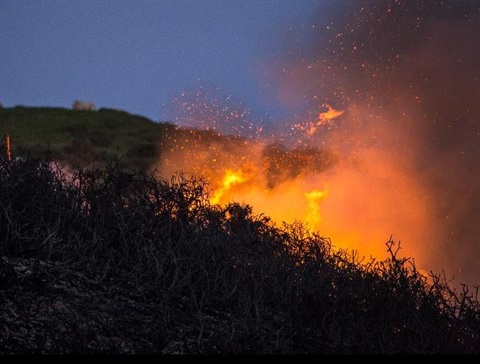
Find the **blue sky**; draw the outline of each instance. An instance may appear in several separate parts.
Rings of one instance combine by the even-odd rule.
[[[250,108],[254,116],[281,114],[282,110],[274,87],[268,83],[268,63],[275,58],[281,62],[284,38],[293,27],[305,26],[318,4],[316,0],[65,0],[0,0],[0,100],[6,108],[18,105],[35,106],[70,107],[75,99],[93,101],[97,107],[117,108],[158,121],[168,119],[168,105],[183,91],[189,92],[204,86],[218,88],[220,94],[228,95]]]

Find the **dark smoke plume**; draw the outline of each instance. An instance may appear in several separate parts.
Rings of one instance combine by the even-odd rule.
[[[429,225],[423,226],[411,226],[412,229],[431,231],[424,240],[405,243],[420,245],[427,265],[436,271],[444,270],[448,278],[455,276],[456,280],[470,284],[480,284],[480,0],[419,0],[413,1],[355,0],[351,1],[321,1],[316,12],[307,24],[298,29],[292,29],[286,48],[288,59],[279,68],[278,76],[279,97],[287,104],[294,106],[309,100],[316,100],[346,111],[344,117],[332,128],[320,135],[329,145],[338,148],[347,157],[355,156],[359,149],[373,151],[383,158],[383,162],[419,187],[427,204]],[[402,196],[398,196],[398,204],[401,209]],[[396,235],[401,237],[404,232],[395,230]]]

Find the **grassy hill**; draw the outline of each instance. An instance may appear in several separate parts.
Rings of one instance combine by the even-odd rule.
[[[0,109],[0,134],[3,138],[8,132],[12,141],[12,154],[23,157],[28,154],[37,156],[47,151],[51,153],[52,158],[69,161],[76,163],[110,160],[121,155],[127,165],[147,169],[157,158],[156,142],[163,136],[167,136],[176,129],[173,125],[165,123],[155,123],[146,118],[111,109],[101,109],[97,111],[85,111],[56,108],[46,108],[15,107]]]
[[[86,111],[52,108],[12,107],[14,108],[0,108],[0,141],[4,141],[6,134],[10,135],[12,153],[14,157],[34,157],[44,156],[47,151],[51,159],[75,166],[83,167],[94,162],[96,167],[103,167],[110,161],[122,158],[122,165],[130,169],[146,171],[156,167],[159,160],[170,160],[174,166],[189,166],[189,172],[196,175],[202,175],[207,173],[210,177],[218,173],[220,164],[233,168],[240,168],[244,160],[251,159],[250,150],[259,146],[255,140],[223,135],[211,130],[200,130],[180,128],[168,122],[155,122],[143,117],[112,109],[101,109],[97,111]],[[328,150],[315,148],[291,149],[275,143],[267,145],[262,144],[261,162],[267,181],[267,187],[270,188],[276,184],[305,172],[315,173],[327,169],[336,162],[334,154]],[[217,160],[216,164],[210,163],[213,159]],[[178,172],[169,170],[168,173]]]

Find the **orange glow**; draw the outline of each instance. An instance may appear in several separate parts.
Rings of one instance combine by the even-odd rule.
[[[219,188],[215,189],[213,195],[209,201],[213,204],[219,204],[226,193],[235,185],[243,183],[249,179],[247,173],[242,170],[235,170],[227,169],[221,184]]]
[[[308,207],[309,211],[305,219],[308,228],[314,230],[318,230],[321,226],[320,224],[322,220],[320,213],[320,204],[319,206],[321,200],[327,197],[328,193],[328,189],[324,187],[324,190],[313,190],[309,192],[305,192],[304,195],[308,203]]]
[[[341,132],[329,134],[329,145],[333,145],[331,160],[324,148],[299,149],[283,147],[260,140],[246,140],[239,138],[222,138],[206,132],[185,132],[185,140],[176,139],[164,144],[158,169],[165,177],[179,172],[203,177],[208,184],[212,204],[224,205],[230,202],[244,203],[252,206],[254,214],[265,214],[276,224],[300,222],[308,229],[330,239],[335,248],[354,250],[361,256],[383,259],[388,257],[385,242],[391,238],[402,243],[402,255],[414,257],[419,268],[430,269],[422,265],[430,244],[437,239],[428,207],[431,203],[427,187],[412,178],[408,162],[416,151],[413,147],[406,153],[392,154],[389,141],[385,139],[385,146],[370,147],[363,144],[354,144],[348,137],[352,135],[367,141],[370,131],[359,129],[362,125],[349,119],[343,123]],[[327,111],[320,113],[319,122],[327,123],[344,113],[327,106]],[[350,118],[362,110],[351,108],[348,113]],[[315,127],[323,127],[316,122]],[[306,135],[309,130],[303,129]],[[377,128],[376,133],[382,132]]]

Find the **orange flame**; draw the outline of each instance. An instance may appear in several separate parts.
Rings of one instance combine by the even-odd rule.
[[[323,104],[322,106],[327,108],[327,111],[319,113],[317,121],[312,121],[304,123],[296,124],[294,125],[294,129],[305,131],[306,135],[311,136],[315,134],[319,127],[323,126],[332,125],[335,119],[339,117],[344,114],[344,110],[338,110],[332,107],[328,104]]]
[[[324,105],[328,110],[319,114],[318,119],[317,125],[319,126],[321,125],[332,124],[334,119],[344,114],[344,111],[335,109],[329,105],[328,104],[324,104]]]
[[[246,172],[241,169],[237,170],[227,169],[224,176],[220,187],[215,190],[214,191],[213,195],[210,200],[210,203],[215,204],[219,204],[222,200],[226,193],[231,190],[233,186],[244,183],[251,178]]]
[[[162,174],[168,175],[181,169],[188,174],[201,175],[212,188],[210,203],[215,204],[225,204],[229,202],[245,203],[251,206],[255,214],[265,214],[276,224],[300,222],[309,230],[330,238],[335,247],[358,251],[360,255],[383,259],[387,257],[385,242],[391,237],[402,242],[403,254],[415,257],[418,263],[425,257],[426,242],[431,241],[436,237],[431,232],[426,187],[409,178],[405,161],[410,155],[392,155],[390,150],[379,148],[357,147],[354,154],[343,156],[341,149],[331,155],[333,162],[319,149],[313,148],[304,150],[283,148],[261,141],[226,138],[199,131],[185,134],[185,140],[173,139],[162,146],[164,151],[159,169]],[[337,118],[344,113],[327,105],[327,110],[319,114],[319,120],[314,123],[314,129]],[[342,146],[345,136],[339,132],[329,135],[331,145]],[[348,114],[355,115],[355,110],[350,109]],[[353,122],[352,128],[359,126]],[[340,141],[335,137],[343,137]]]
[[[328,189],[326,187],[322,190],[314,190],[303,193],[308,202],[308,209],[309,211],[305,219],[308,228],[314,230],[318,230],[322,221],[320,213],[320,207],[319,205],[320,201],[327,197],[328,193]]]

